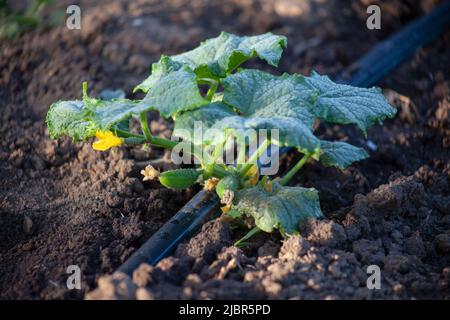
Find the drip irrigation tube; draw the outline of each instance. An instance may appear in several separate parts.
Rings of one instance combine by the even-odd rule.
[[[446,0],[427,15],[419,18],[377,45],[370,51],[344,71],[336,78],[337,82],[358,86],[369,87],[376,84],[400,64],[408,59],[417,49],[430,42],[442,33],[450,21],[450,0]],[[202,190],[198,193],[160,229],[138,249],[116,270],[129,275],[142,263],[145,262],[153,265],[174,251],[177,245],[194,234],[212,215],[219,207],[219,199],[215,193]],[[280,155],[287,152],[290,148],[281,148]]]
[[[403,62],[413,55],[415,51],[438,37],[446,28],[449,24],[450,20],[450,0],[444,0],[441,4],[425,16],[418,18],[404,27],[404,28],[381,42],[372,48],[368,53],[344,70],[335,80],[336,82],[343,83],[355,86],[368,87],[375,85]]]

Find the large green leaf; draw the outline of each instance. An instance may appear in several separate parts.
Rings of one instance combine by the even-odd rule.
[[[181,138],[184,140],[190,141],[196,144],[204,144],[206,145],[214,141],[205,140],[206,137],[196,137],[194,134],[195,127],[200,125],[199,129],[202,136],[205,131],[209,129],[218,121],[226,117],[235,115],[237,114],[226,105],[220,102],[214,102],[197,109],[181,113],[176,119],[173,132],[173,136]],[[194,135],[196,139],[194,141]]]
[[[264,117],[254,117],[252,114],[247,117],[243,116],[233,116],[227,117],[217,122],[213,127],[213,128],[225,131],[232,131],[237,136],[250,136],[250,133],[254,130],[266,129],[269,133],[271,129],[277,130],[279,135],[277,140],[272,134],[271,139],[272,143],[282,146],[294,147],[304,153],[315,153],[320,147],[320,140],[316,137],[314,135],[310,128],[297,119],[292,117],[285,117],[273,113],[272,116],[268,114]]]
[[[120,105],[117,101],[102,101],[98,103],[94,109],[97,121],[102,129],[106,129],[118,122],[128,118],[132,115],[138,115],[143,112],[151,110],[157,110],[162,116],[167,118],[186,110],[192,110],[209,102],[201,96],[196,80],[195,74],[187,68],[183,68],[169,73],[159,78],[141,101],[133,102],[129,101]]]
[[[231,71],[244,62],[254,57],[258,57],[264,60],[271,65],[277,66],[282,54],[283,48],[287,46],[287,39],[283,36],[279,36],[268,33],[256,36],[246,36],[240,37],[223,31],[218,37],[207,40],[198,47],[192,50],[172,57],[174,61],[186,64],[194,70],[201,77],[213,78],[224,77]]]
[[[315,117],[309,110],[312,106],[311,102],[307,100],[308,96],[305,96],[302,91],[297,90],[299,83],[304,80],[300,77],[287,75],[275,76],[269,73],[257,70],[248,69],[229,76],[221,81],[224,88],[224,92],[223,101],[228,104],[238,109],[243,115],[255,117],[271,117],[278,115],[284,117],[295,118],[301,121],[303,125],[311,128]]]
[[[100,130],[105,130],[110,129],[114,125],[125,121],[131,118],[132,112],[135,109],[139,107],[139,102],[125,99],[113,100],[101,100],[97,99],[89,98],[89,100],[85,99],[84,101],[87,109],[89,109],[91,113],[90,119],[97,125]]]
[[[280,60],[283,49],[287,44],[287,37],[274,35],[270,33],[256,36],[246,36],[240,37],[223,31],[218,37],[207,40],[194,49],[184,53],[170,57],[162,56],[160,60],[152,65],[152,74],[134,89],[146,92],[152,88],[159,79],[171,72],[178,70],[184,65],[195,71],[199,78],[215,79],[224,77],[230,72],[246,61],[257,56],[271,65],[276,66]]]
[[[310,110],[320,118],[330,122],[345,124],[355,124],[366,134],[369,127],[380,122],[388,117],[393,117],[396,113],[396,109],[389,105],[386,99],[378,88],[361,88],[348,85],[338,84],[330,80],[327,76],[323,76],[313,72],[311,77],[305,77],[308,88],[299,88],[299,90],[311,90],[311,94],[316,98],[316,106]]]
[[[64,101],[53,104],[49,110],[47,116],[47,121],[50,133],[54,137],[58,137],[64,134],[71,136],[73,139],[78,140],[84,139],[93,135],[96,129],[105,130],[112,128],[115,125],[149,110],[158,110],[161,115],[165,117],[173,116],[183,111],[195,109],[209,102],[201,96],[198,87],[195,74],[185,66],[160,78],[148,92],[144,99],[135,101],[126,99],[104,100],[90,98],[84,93],[83,101]]]
[[[61,137],[63,134],[71,137],[76,141],[82,140],[95,135],[97,125],[91,120],[90,113],[84,106],[84,102],[76,100],[74,101],[60,101],[53,103],[50,107],[46,117],[46,121],[49,131],[50,136],[54,139]]]
[[[224,87],[223,98],[223,103],[217,103],[202,107],[194,111],[184,113],[177,117],[176,125],[174,134],[185,139],[189,139],[187,132],[191,136],[194,129],[194,121],[203,121],[202,130],[215,129],[223,131],[232,131],[237,135],[248,135],[253,130],[265,129],[270,130],[278,130],[279,136],[277,141],[276,137],[272,137],[272,142],[284,146],[297,147],[300,151],[310,153],[318,150],[320,146],[320,140],[312,133],[312,126],[315,116],[308,110],[312,107],[306,96],[300,91],[296,90],[300,82],[304,81],[302,77],[284,75],[279,77],[257,70],[244,70],[221,80]],[[216,141],[205,140],[203,144],[220,143],[220,139]],[[224,103],[234,107],[239,113],[233,112]]]
[[[203,98],[199,91],[195,74],[189,69],[184,67],[179,70],[170,73],[160,79],[147,94],[140,104],[141,108],[146,109],[148,105],[153,109],[158,110],[161,115],[168,117],[180,113],[180,112],[194,109],[202,105],[209,103],[209,101]]]
[[[158,62],[152,64],[152,68],[150,76],[147,78],[140,84],[134,88],[133,92],[137,92],[135,91],[140,90],[147,92],[163,77],[166,76],[170,72],[179,70],[182,66],[182,64],[174,61],[169,57],[163,54]]]
[[[233,204],[232,209],[237,211],[242,215],[253,217],[256,225],[262,230],[266,232],[273,232],[275,228],[280,231],[283,235],[290,235],[298,233],[299,224],[304,221],[310,218],[320,218],[322,214],[317,190],[313,188],[289,187],[280,185],[274,182],[271,191],[267,193],[261,185],[247,189],[237,190]]]
[[[316,151],[320,145],[319,139],[315,137],[312,131],[314,116],[309,110],[311,106],[306,96],[302,92],[297,90],[298,82],[304,80],[300,77],[285,75],[279,77],[257,70],[243,70],[222,80],[224,91],[223,101],[238,110],[241,114],[224,118],[216,123],[213,127],[223,130],[231,129],[239,134],[243,134],[249,129],[274,129],[279,130],[279,140],[273,139],[271,141],[283,146],[297,147],[302,152],[308,153]]]
[[[52,138],[57,138],[63,135],[69,136],[76,141],[83,140],[95,135],[96,130],[105,130],[109,129],[115,124],[123,126],[123,123],[131,117],[132,111],[139,107],[139,102],[135,102],[127,99],[105,100],[84,97],[83,101],[62,101],[54,103],[49,109],[46,119],[50,134]]]
[[[346,168],[356,161],[362,160],[368,157],[367,152],[363,149],[344,142],[339,142],[321,141],[321,151],[320,160],[324,166],[334,166],[342,169]]]

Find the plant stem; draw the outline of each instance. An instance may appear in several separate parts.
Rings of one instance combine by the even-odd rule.
[[[167,149],[173,149],[178,143],[178,142],[170,140],[156,136],[153,136],[151,141],[149,142],[153,145],[157,147],[159,147]]]
[[[271,143],[270,140],[266,139],[250,157],[247,162],[247,163],[241,171],[239,175],[244,176],[257,161],[265,151],[266,151],[270,144]]]
[[[286,185],[292,178],[304,165],[311,156],[310,154],[306,154],[284,175],[280,180],[279,178],[279,183],[282,185]]]
[[[146,112],[142,112],[141,114],[140,112],[140,121],[141,125],[144,135],[148,142],[151,142],[153,137],[152,136],[151,132],[148,125],[147,116]]]
[[[208,91],[206,95],[206,98],[211,101],[218,87],[219,83],[217,80],[214,80],[214,81]]]
[[[254,235],[259,233],[263,231],[259,228],[260,227],[255,226],[243,237],[234,243],[234,246],[238,247],[245,241],[249,239],[254,236]]]
[[[114,127],[115,134],[121,137],[127,137],[140,138],[145,139],[145,137],[143,135],[135,134],[132,133],[127,131],[115,128]]]
[[[135,134],[119,129],[115,129],[116,133],[124,137],[131,138],[138,138],[143,139],[143,142],[149,143],[154,146],[163,148],[168,149],[173,149],[178,143],[178,142],[170,140],[156,136],[152,136],[151,141],[148,141],[143,135],[139,135]],[[229,174],[227,170],[216,164],[215,163],[213,171],[213,175],[218,178],[222,178]],[[194,156],[198,156],[194,153],[194,154],[190,153]]]
[[[115,132],[120,136],[128,138],[128,137],[137,138],[141,138],[145,140],[145,142],[155,146],[167,149],[171,149],[175,147],[176,146],[178,142],[170,140],[156,136],[152,136],[151,140],[149,141],[144,135],[134,134],[130,132],[124,130],[118,129],[114,129]]]
[[[219,143],[216,145],[215,146],[210,159],[208,159],[208,162],[215,162],[219,156],[223,156],[224,146],[227,141],[227,139],[226,138],[223,142]]]

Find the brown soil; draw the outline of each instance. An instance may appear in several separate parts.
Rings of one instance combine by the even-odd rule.
[[[233,231],[221,220],[207,223],[195,238],[179,246],[176,253],[153,267],[143,264],[130,279],[122,275],[100,277],[110,273],[192,196],[193,191],[176,192],[140,182],[137,168],[145,161],[162,158],[161,151],[129,148],[103,153],[93,152],[89,145],[74,145],[68,140],[50,141],[43,120],[48,107],[54,100],[80,97],[82,80],[87,80],[94,95],[104,88],[121,88],[128,93],[147,74],[149,65],[163,53],[175,53],[194,47],[200,40],[216,35],[222,30],[243,34],[255,34],[269,31],[288,35],[289,47],[280,66],[281,71],[308,73],[311,69],[334,75],[386,36],[431,8],[434,1],[383,2],[382,31],[366,30],[364,2],[332,1],[309,5],[309,1],[187,1],[109,1],[106,5],[82,0],[83,28],[78,31],[60,28],[33,31],[16,40],[0,42],[0,98],[2,108],[0,135],[0,298],[81,298],[90,291],[88,298],[234,298],[319,299],[352,298],[449,298],[450,256],[450,178],[449,150],[450,140],[449,53],[450,33],[446,33],[389,76],[381,85],[400,111],[396,119],[369,130],[369,138],[377,147],[368,159],[343,172],[310,163],[294,183],[318,188],[326,219],[302,225],[302,236],[283,241],[277,236],[258,236],[245,251],[229,245],[242,234]],[[319,132],[323,138],[347,139],[361,145],[364,138],[352,128],[321,126]],[[66,289],[66,267],[73,264],[80,265],[83,282],[81,291]],[[382,274],[381,290],[367,290],[366,266],[379,264]],[[158,119],[152,129],[164,135],[170,134],[170,125]],[[290,166],[296,157],[292,154],[283,165]],[[64,9],[65,0],[56,5]],[[100,289],[93,292],[97,282]]]

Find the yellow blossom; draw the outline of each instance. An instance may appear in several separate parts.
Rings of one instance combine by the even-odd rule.
[[[227,205],[221,207],[221,211],[224,213],[228,213],[229,212],[231,208],[231,204]]]
[[[119,146],[123,144],[123,140],[120,138],[114,135],[114,133],[108,130],[103,132],[99,130],[97,130],[95,135],[98,140],[92,144],[93,149],[97,150],[102,151],[108,150],[109,148]]]
[[[144,176],[143,181],[153,180],[159,177],[160,173],[160,172],[151,165],[147,165],[140,173]]]
[[[214,190],[216,186],[219,181],[220,180],[215,177],[213,177],[205,181],[204,188],[204,189],[208,191],[212,191]]]

